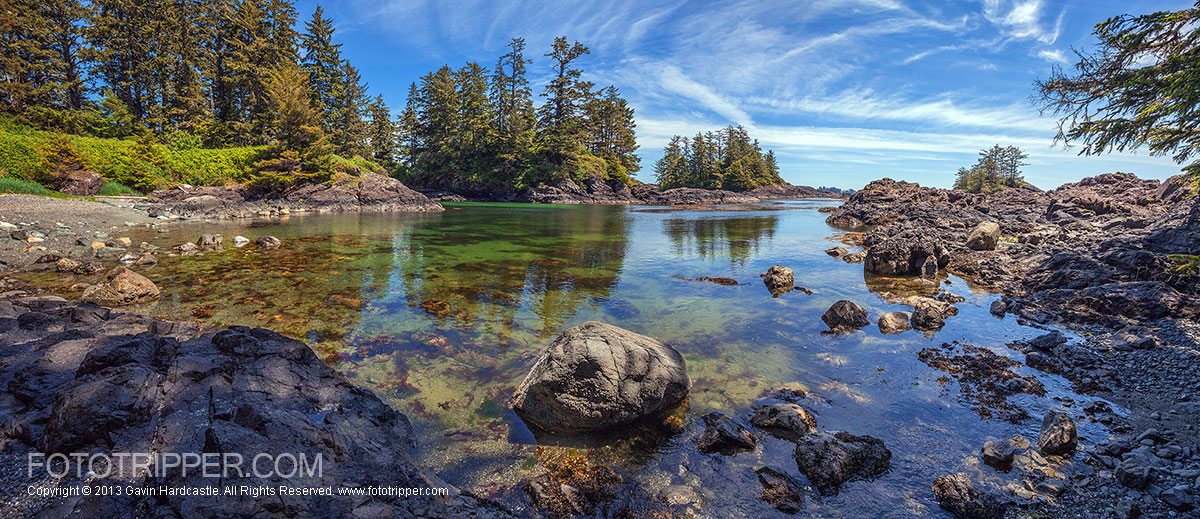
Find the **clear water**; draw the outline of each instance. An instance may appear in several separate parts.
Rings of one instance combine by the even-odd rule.
[[[444,214],[305,215],[267,222],[182,223],[167,234],[144,232],[131,237],[165,247],[196,239],[200,233],[224,233],[228,251],[192,257],[159,256],[162,264],[143,272],[162,288],[165,296],[148,311],[168,318],[269,327],[306,341],[331,365],[408,415],[419,433],[422,461],[453,485],[518,504],[519,480],[538,471],[543,457],[552,450],[587,446],[636,476],[653,493],[671,486],[689,487],[698,494],[697,515],[722,518],[783,516],[761,501],[753,468],[767,464],[799,477],[789,443],[761,434],[762,450],[730,457],[700,455],[693,449],[700,415],[715,410],[746,419],[752,405],[774,386],[797,382],[811,392],[806,402],[822,429],[879,437],[893,451],[892,470],[876,480],[847,483],[838,497],[809,496],[809,517],[946,517],[932,500],[930,484],[937,476],[963,470],[982,472],[972,458],[986,439],[1019,433],[1035,439],[1044,410],[1089,399],[1072,393],[1064,380],[1018,366],[1018,374],[1035,374],[1048,389],[1045,397],[1020,395],[1009,400],[1033,417],[1016,424],[977,414],[952,379],[916,359],[920,349],[960,340],[1020,360],[1005,344],[1044,332],[988,314],[994,294],[971,290],[962,279],[951,277],[945,288],[968,299],[944,329],[931,336],[913,331],[885,337],[873,326],[849,335],[824,335],[821,314],[838,299],[856,301],[876,319],[881,313],[909,308],[885,302],[878,292],[931,291],[934,287],[909,281],[864,280],[862,265],[847,264],[822,252],[847,237],[826,225],[816,208],[836,202],[812,200],[703,211],[673,211],[638,207],[493,204],[450,205]],[[506,407],[509,398],[541,351],[560,330],[590,320],[603,321],[673,343],[684,356],[694,384],[682,433],[634,431],[597,439],[534,434]],[[771,298],[758,276],[774,263],[794,268],[797,284],[812,289]],[[282,250],[233,249],[228,243],[238,234],[251,238],[274,234],[286,243]],[[43,274],[33,279],[69,292],[74,281]],[[741,285],[725,286],[684,279],[698,276],[731,277]],[[1098,424],[1080,422],[1082,436],[1102,434]]]

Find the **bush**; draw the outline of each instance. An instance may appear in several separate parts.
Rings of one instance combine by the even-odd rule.
[[[142,193],[116,181],[106,181],[101,188],[98,195],[105,196],[136,195],[141,195]]]

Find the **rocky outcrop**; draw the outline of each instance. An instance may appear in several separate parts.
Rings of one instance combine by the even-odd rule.
[[[912,275],[932,277],[937,274],[938,269],[946,267],[950,260],[949,252],[940,239],[930,234],[916,231],[905,231],[889,237],[878,244],[870,247],[863,262],[866,273],[883,276],[905,276]]]
[[[546,350],[517,389],[513,407],[523,418],[545,429],[574,431],[600,429],[629,423],[676,408],[687,396],[691,385],[682,356],[666,343],[610,325],[597,322],[588,322],[563,332]]]
[[[998,243],[1001,229],[997,223],[989,221],[979,222],[969,236],[966,243],[968,248],[979,251],[985,251],[994,250]]]
[[[870,321],[866,310],[851,301],[845,300],[840,300],[833,304],[822,316],[822,320],[831,330],[836,332],[857,329],[870,325]]]
[[[147,278],[123,266],[117,266],[106,273],[102,282],[86,288],[81,296],[81,301],[110,307],[125,306],[142,303],[159,299],[161,295],[157,286]]]
[[[454,202],[471,201],[485,201],[563,204],[651,205],[678,206],[734,204],[756,203],[768,199],[795,198],[839,198],[840,195],[803,186],[795,186],[787,183],[761,187],[749,192],[739,193],[730,191],[689,188],[675,188],[661,191],[658,185],[637,183],[631,186],[594,178],[580,184],[570,179],[566,179],[521,190],[515,190],[503,187],[468,184],[418,186],[418,190],[433,200]]]
[[[272,487],[379,486],[451,489],[449,495],[416,499],[394,496],[283,495],[269,499],[188,494],[148,496],[85,495],[81,492],[40,504],[34,515],[47,518],[130,517],[146,514],[156,517],[352,517],[366,510],[380,517],[513,517],[500,506],[458,491],[412,463],[415,441],[408,419],[325,364],[306,344],[267,330],[240,327],[202,329],[193,324],[164,321],[140,314],[43,298],[0,303],[36,326],[0,328],[0,387],[6,387],[6,397],[0,400],[0,416],[4,416],[0,446],[25,458],[26,452],[57,453],[82,452],[212,454],[227,462],[240,457],[245,475],[207,479],[199,469],[165,468],[161,477],[116,466],[111,474],[88,477],[89,485],[212,489],[219,493],[226,484]],[[277,458],[283,453],[321,460],[321,470],[284,477],[288,470],[252,472],[250,461],[262,452]],[[69,477],[57,485],[78,490],[83,481]]]
[[[867,436],[857,436],[842,432],[834,434],[817,432],[800,437],[795,448],[794,457],[800,470],[818,490],[823,496],[836,494],[843,483],[855,478],[870,478],[885,473],[890,467],[891,452],[886,448],[881,440]]]
[[[419,212],[442,211],[441,205],[410,189],[398,180],[376,173],[367,173],[360,176],[339,178],[328,183],[295,186],[280,192],[259,191],[244,185],[209,187],[195,187],[183,185],[150,193],[150,203],[138,207],[155,215],[189,218],[243,218],[286,215],[301,212]]]

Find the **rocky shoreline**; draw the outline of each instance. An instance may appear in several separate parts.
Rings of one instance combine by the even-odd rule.
[[[1115,436],[1079,445],[1087,469],[1078,471],[1067,486],[1052,488],[1055,504],[1044,504],[1042,512],[1057,517],[1191,517],[1200,506],[1200,404],[1196,396],[1200,388],[1200,287],[1197,278],[1176,271],[1168,255],[1200,252],[1200,199],[1176,177],[1163,182],[1117,173],[1088,178],[1045,192],[1032,189],[1011,189],[985,196],[884,179],[872,182],[829,213],[828,224],[847,230],[847,244],[862,246],[865,276],[923,276],[933,280],[941,271],[955,274],[978,286],[1005,294],[990,310],[999,318],[1016,317],[1035,325],[1062,326],[1079,334],[1074,340],[1055,332],[1028,342],[1012,343],[1010,347],[1024,355],[1027,366],[1066,377],[1078,391],[1101,397],[1127,410],[1128,414],[1098,405],[1071,413],[1109,425]],[[961,479],[941,481],[943,495],[986,497]],[[959,517],[998,517],[971,507],[947,507]],[[914,305],[913,325],[923,308],[936,310],[938,302],[909,299],[904,303]],[[930,295],[950,295],[929,282]]]

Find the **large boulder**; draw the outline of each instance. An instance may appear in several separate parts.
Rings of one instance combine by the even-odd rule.
[[[866,310],[851,301],[845,300],[840,300],[832,305],[822,316],[822,320],[831,330],[838,331],[843,331],[861,328],[870,324]]]
[[[967,247],[974,250],[983,251],[994,250],[998,244],[1001,228],[996,222],[989,221],[985,221],[978,224],[971,232],[966,243]]]
[[[1069,415],[1058,411],[1049,411],[1044,418],[1038,441],[1038,449],[1045,455],[1061,455],[1070,456],[1075,450],[1078,443],[1078,433],[1074,422]]]
[[[883,240],[869,249],[864,261],[865,273],[884,276],[922,275],[930,277],[936,274],[937,270],[945,267],[950,262],[950,254],[942,242],[931,233],[908,230]]]
[[[266,250],[274,250],[279,248],[282,244],[281,240],[273,236],[264,236],[256,239],[255,244],[260,248]]]
[[[932,488],[935,499],[940,507],[958,519],[999,519],[1004,516],[1007,506],[990,493],[985,493],[978,491],[966,473],[958,473],[937,478],[934,482]]]
[[[122,306],[136,304],[156,300],[160,297],[160,292],[157,286],[147,278],[123,266],[118,266],[107,272],[102,282],[85,289],[81,297],[81,301],[106,306]]]
[[[87,170],[75,170],[55,173],[48,184],[50,188],[65,194],[75,196],[93,196],[99,193],[105,182],[100,174]]]
[[[767,272],[761,275],[765,285],[771,294],[775,296],[791,291],[794,287],[794,274],[792,269],[779,265],[775,265],[769,268]]]
[[[819,491],[823,495],[835,495],[843,483],[856,478],[869,478],[885,473],[890,467],[891,453],[881,440],[867,436],[857,436],[842,432],[834,434],[816,432],[799,438],[793,454],[799,469]]]
[[[664,342],[614,326],[597,322],[588,322],[564,331],[547,349],[517,389],[513,407],[523,418],[548,430],[593,430],[625,424],[675,408],[686,398],[691,387],[684,360],[678,352]]]

